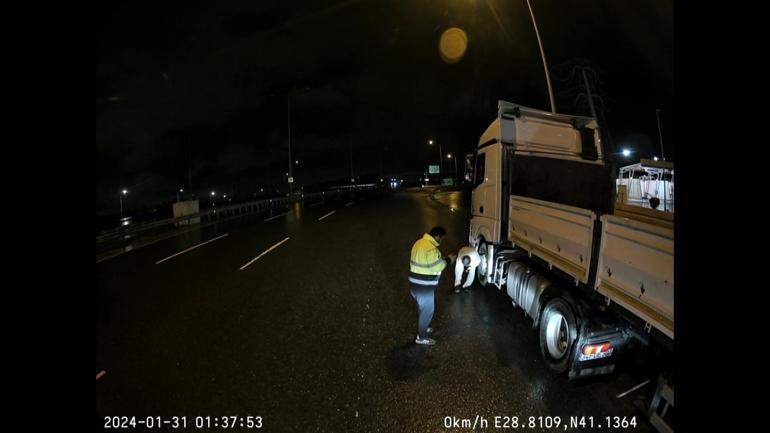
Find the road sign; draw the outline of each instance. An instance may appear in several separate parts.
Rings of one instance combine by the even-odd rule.
[[[436,174],[440,172],[439,167],[439,165],[429,165],[429,173],[432,174]]]

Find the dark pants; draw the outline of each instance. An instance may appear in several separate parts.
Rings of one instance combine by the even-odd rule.
[[[422,339],[427,338],[427,330],[432,320],[434,314],[435,294],[435,290],[437,286],[422,286],[414,283],[410,283],[411,293],[417,304],[419,313],[418,324],[418,337]]]

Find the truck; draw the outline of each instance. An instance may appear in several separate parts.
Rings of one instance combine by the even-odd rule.
[[[592,118],[546,112],[499,100],[497,117],[481,136],[473,156],[471,216],[468,240],[482,258],[476,277],[480,285],[504,291],[516,309],[521,309],[539,333],[540,352],[547,367],[557,374],[566,374],[571,380],[613,372],[620,356],[632,348],[656,354],[666,370],[673,357],[674,329],[674,223],[673,206],[647,207],[627,200],[628,179],[620,183],[613,159],[605,152],[597,121]],[[672,180],[673,163],[644,160],[647,164],[657,164],[663,180]],[[671,371],[660,371],[659,390],[670,389]]]

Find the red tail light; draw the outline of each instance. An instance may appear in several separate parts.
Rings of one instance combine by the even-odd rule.
[[[611,342],[603,342],[605,343],[593,344],[584,346],[582,352],[585,355],[599,355],[605,352],[609,352],[612,348]]]

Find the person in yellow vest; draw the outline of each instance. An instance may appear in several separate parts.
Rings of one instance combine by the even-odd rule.
[[[446,235],[446,231],[441,225],[433,228],[420,239],[415,242],[411,250],[410,271],[409,278],[411,293],[417,304],[419,313],[418,320],[418,333],[414,343],[422,345],[435,345],[435,340],[428,337],[428,333],[433,331],[429,326],[434,315],[435,297],[435,290],[439,283],[441,273],[446,267],[454,262],[456,255],[450,254],[445,259],[438,248],[442,238]]]

